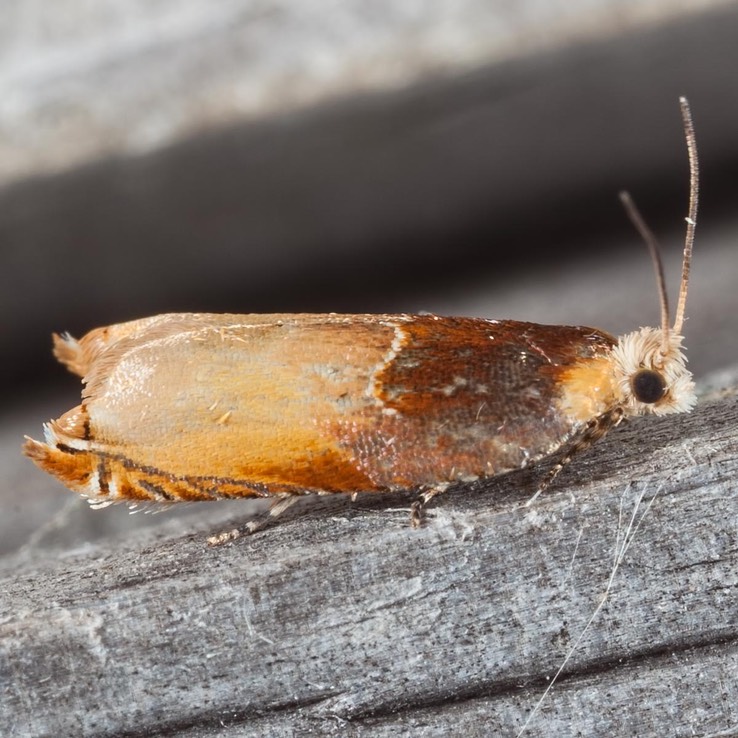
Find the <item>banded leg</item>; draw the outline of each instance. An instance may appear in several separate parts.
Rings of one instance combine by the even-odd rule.
[[[264,529],[289,508],[298,501],[300,495],[291,495],[282,497],[273,501],[268,511],[259,515],[241,526],[207,538],[207,544],[212,547],[218,546],[235,540],[243,536],[250,535]]]
[[[611,411],[595,418],[589,422],[579,437],[574,440],[560,459],[554,465],[539,485],[535,493],[524,505],[529,506],[548,488],[558,475],[572,460],[579,453],[586,450],[603,437],[614,427],[620,423],[624,415],[622,408],[616,407]]]
[[[422,527],[424,516],[424,508],[433,498],[447,490],[451,483],[440,483],[420,493],[417,498],[412,504],[410,510],[410,523],[412,528],[416,529]]]

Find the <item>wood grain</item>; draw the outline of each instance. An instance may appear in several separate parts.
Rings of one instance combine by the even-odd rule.
[[[578,460],[532,508],[524,507],[541,467],[449,492],[436,501],[423,530],[408,528],[407,496],[305,501],[273,528],[219,549],[205,547],[206,529],[171,535],[142,532],[48,560],[7,560],[0,585],[0,722],[12,736],[278,736],[515,735],[602,596],[613,562],[617,534],[630,517],[635,499],[657,496],[625,558],[607,602],[525,735],[603,735],[675,736],[728,734],[738,723],[738,497],[738,367],[727,377],[733,389],[708,390],[690,415],[633,420]]]

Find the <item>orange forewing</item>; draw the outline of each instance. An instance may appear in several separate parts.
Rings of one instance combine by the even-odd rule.
[[[607,355],[615,339],[594,329],[463,318],[398,315],[233,315],[173,314],[94,330],[81,340],[57,339],[55,353],[71,370],[84,375],[83,403],[50,427],[46,445],[29,440],[25,450],[39,465],[85,495],[99,499],[193,499],[314,492],[349,492],[425,486],[495,474],[517,468],[555,451],[583,426],[581,421],[562,411],[560,378],[572,367]]]

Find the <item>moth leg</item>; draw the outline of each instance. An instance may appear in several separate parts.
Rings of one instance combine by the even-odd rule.
[[[524,505],[529,506],[548,488],[558,475],[572,460],[576,455],[590,447],[606,435],[609,431],[620,423],[624,415],[622,408],[618,407],[589,421],[580,435],[572,441],[560,459],[554,465],[539,485],[535,493]]]
[[[416,529],[422,527],[424,516],[424,508],[426,504],[436,496],[447,490],[451,483],[439,483],[421,492],[416,500],[412,504],[410,510],[410,523],[412,528]]]
[[[242,526],[229,530],[207,538],[207,544],[212,547],[222,545],[228,542],[233,541],[243,536],[250,535],[264,529],[276,518],[298,501],[300,495],[290,495],[277,498],[272,503],[268,511],[259,515]]]

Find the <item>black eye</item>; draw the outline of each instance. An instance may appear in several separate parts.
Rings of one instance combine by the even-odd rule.
[[[644,403],[651,404],[658,402],[664,396],[666,389],[666,384],[664,379],[661,374],[653,370],[643,369],[633,375],[631,382],[632,390],[637,400]]]

